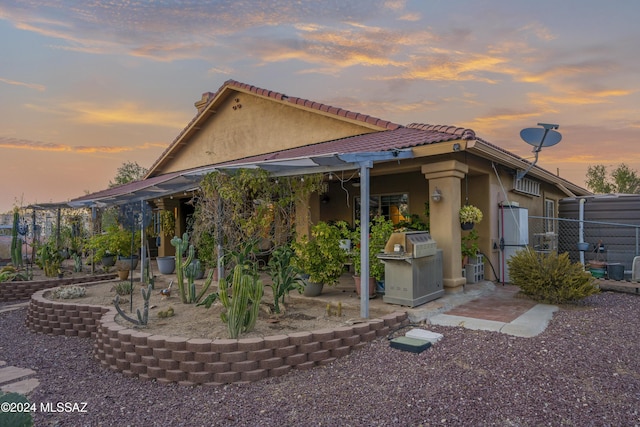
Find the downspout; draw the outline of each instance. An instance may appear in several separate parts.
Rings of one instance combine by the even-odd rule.
[[[373,161],[365,161],[360,163],[360,179],[361,183],[360,192],[361,203],[360,222],[361,235],[360,240],[361,274],[360,313],[361,317],[365,319],[369,317],[369,278],[370,274],[369,255],[369,239],[370,191],[370,169],[373,165]]]
[[[582,198],[579,201],[579,243],[584,243],[584,205],[586,201],[586,199]],[[584,251],[580,251],[580,263],[584,265],[585,260],[584,255]]]
[[[140,200],[140,205],[141,218],[140,225],[141,234],[140,249],[141,247],[140,254],[140,282],[144,284],[145,283],[145,278],[144,274],[145,268],[145,263],[147,259],[146,254],[146,244],[145,246],[146,234],[145,220],[147,214],[146,211],[146,204],[144,200]]]

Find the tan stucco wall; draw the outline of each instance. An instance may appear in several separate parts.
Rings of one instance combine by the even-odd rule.
[[[370,195],[409,194],[409,213],[418,215],[424,220],[425,203],[428,199],[428,184],[423,175],[417,171],[413,172],[382,176],[371,176]],[[333,180],[329,181],[326,203],[321,203],[319,221],[345,220],[353,226],[354,205],[356,197],[360,197],[360,188],[352,185],[352,179],[341,184],[340,180],[357,177],[357,171],[335,175]]]
[[[168,160],[162,168],[162,173],[183,170],[280,150],[361,134],[372,132],[372,129],[356,122],[349,122],[325,115],[317,110],[307,110],[268,98],[235,92],[222,102],[202,126],[180,149],[175,151],[176,157]]]
[[[469,186],[469,203],[477,206],[484,212],[485,220],[476,227],[480,236],[479,243],[480,251],[488,257],[488,261],[498,270],[500,253],[497,247],[499,240],[499,205],[506,201],[517,202],[520,207],[527,208],[529,216],[544,216],[544,199],[554,200],[557,208],[559,200],[567,196],[560,189],[553,185],[541,183],[541,196],[537,197],[513,192],[513,176],[512,171],[499,167],[494,170],[489,161],[469,156],[467,161],[470,169],[468,182]],[[496,279],[489,264],[485,264],[485,278],[492,280]],[[461,185],[462,203],[465,199],[465,182],[463,179]],[[531,235],[533,231],[530,224],[529,230]]]

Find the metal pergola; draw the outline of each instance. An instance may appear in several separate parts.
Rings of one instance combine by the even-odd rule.
[[[411,149],[345,153],[333,153],[306,157],[284,158],[276,160],[238,161],[186,170],[150,178],[88,195],[68,202],[68,206],[78,208],[82,207],[91,208],[137,203],[141,203],[141,210],[148,200],[166,197],[178,193],[197,189],[203,176],[212,172],[228,173],[240,169],[262,169],[268,171],[272,177],[294,176],[354,170],[358,170],[360,174],[360,187],[361,209],[360,215],[361,233],[360,239],[361,249],[361,284],[360,313],[363,318],[369,318],[369,240],[368,236],[370,213],[369,199],[370,195],[370,171],[376,162],[396,161],[415,157]],[[141,269],[144,269],[145,251],[142,250]],[[141,233],[144,248],[144,228]],[[221,267],[221,260],[219,259],[219,270]]]

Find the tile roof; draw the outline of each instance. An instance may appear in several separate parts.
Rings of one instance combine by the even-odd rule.
[[[146,189],[155,185],[159,185],[172,179],[180,176],[182,172],[174,172],[162,175],[161,175],[116,186],[110,187],[106,189],[69,200],[69,203],[81,202],[85,200],[100,199],[119,196],[128,193],[132,193]]]
[[[215,94],[212,94],[211,99],[214,99],[225,87],[231,87],[248,92],[282,101],[288,102],[292,104],[314,109],[341,117],[359,121],[389,130],[393,130],[401,127],[401,125],[371,116],[351,111],[321,103],[301,98],[291,97],[281,93],[260,88],[233,80],[227,80]]]
[[[423,145],[454,140],[476,138],[472,130],[445,126],[435,126],[420,124],[412,124],[411,127],[400,127],[394,130],[382,131],[354,136],[273,152],[235,160],[223,163],[220,165],[230,165],[239,163],[300,158],[336,153],[341,154],[363,152],[389,151],[410,148]]]
[[[270,98],[282,102],[287,102],[294,105],[317,110],[324,113],[362,122],[369,127],[374,126],[380,128],[380,130],[394,130],[402,127],[400,124],[333,106],[296,97],[290,97],[282,93],[276,92],[233,80],[228,80],[215,92],[207,92],[203,93],[201,100],[195,103],[198,112],[187,125],[157,159],[149,169],[147,177],[152,175],[154,171],[162,162],[170,152],[174,150],[183,137],[192,126],[195,123],[202,118],[204,113],[209,105],[214,102],[223,91],[228,88],[234,89]]]

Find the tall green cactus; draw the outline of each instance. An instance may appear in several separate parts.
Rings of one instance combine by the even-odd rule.
[[[17,209],[14,209],[13,216],[12,238],[11,245],[11,258],[13,266],[17,268],[21,267],[23,263],[22,256],[22,240],[18,237],[19,217],[19,213]]]
[[[193,246],[188,244],[189,238],[188,233],[184,233],[182,239],[176,236],[172,238],[170,243],[176,248],[175,263],[176,261],[176,277],[182,302],[185,303],[191,303],[187,298],[185,290],[184,276],[185,270],[191,263],[195,254],[195,250]],[[183,260],[183,255],[188,250],[187,258]]]
[[[199,260],[194,259],[195,253],[194,246],[188,244],[189,237],[187,233],[184,233],[182,239],[176,236],[171,240],[171,244],[176,248],[176,254],[175,258],[176,266],[176,278],[182,302],[186,304],[194,303],[198,303],[204,294],[208,289],[213,279],[213,270],[211,270],[200,292],[196,294],[195,278],[201,267]],[[183,259],[184,252],[187,251],[187,258]],[[185,276],[187,280],[186,290],[185,287]]]
[[[233,277],[231,283],[224,277],[219,284],[219,298],[225,309],[221,316],[222,321],[227,324],[230,339],[237,338],[241,333],[250,331],[254,328],[259,312],[259,308],[264,290],[262,282],[256,276],[249,274],[244,270],[242,265],[236,265],[233,272]]]

